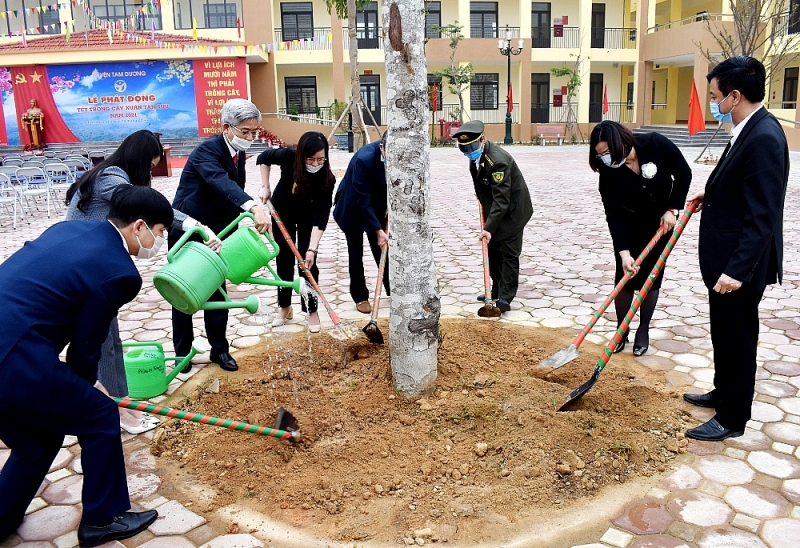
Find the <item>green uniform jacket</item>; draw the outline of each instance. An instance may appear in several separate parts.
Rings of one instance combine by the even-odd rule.
[[[480,161],[480,170],[476,169],[475,162],[470,162],[470,169],[476,194],[484,210],[484,229],[492,234],[492,239],[501,240],[520,233],[533,214],[532,202],[527,184],[513,157],[506,151],[487,139]]]

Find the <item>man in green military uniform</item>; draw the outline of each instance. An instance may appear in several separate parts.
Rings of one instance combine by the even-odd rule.
[[[470,161],[470,169],[477,197],[483,208],[484,216],[484,228],[480,236],[488,243],[489,268],[492,281],[491,297],[502,312],[511,310],[510,304],[517,292],[519,275],[519,260],[522,248],[524,226],[532,216],[533,208],[527,184],[513,157],[506,151],[485,138],[483,121],[473,120],[462,125],[453,136],[457,141],[459,149]]]

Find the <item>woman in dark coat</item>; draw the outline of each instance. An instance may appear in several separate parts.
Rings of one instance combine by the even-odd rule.
[[[641,289],[667,243],[687,196],[692,176],[690,167],[677,147],[667,138],[657,133],[634,135],[628,128],[616,122],[603,121],[594,128],[591,134],[589,164],[594,171],[599,173],[599,189],[613,243],[616,267],[615,284],[629,271],[635,274],[614,301],[619,326],[631,307],[634,291]],[[640,307],[640,323],[635,335],[633,353],[637,356],[643,355],[649,349],[649,326],[658,299],[663,273],[663,269]],[[661,225],[668,231],[659,241],[639,268],[634,267],[634,262]],[[623,350],[628,339],[627,334],[615,352]]]
[[[326,137],[318,132],[306,132],[300,138],[296,148],[267,149],[258,156],[257,163],[260,167],[262,188],[259,194],[263,203],[271,201],[305,261],[305,266],[318,282],[319,270],[316,263],[319,243],[327,224],[332,204],[332,195],[336,180],[330,169],[328,158],[329,147]],[[280,233],[277,223],[273,222],[273,232],[280,251],[276,261],[277,272],[281,279],[291,281],[296,260],[288,244]],[[272,326],[280,326],[293,316],[291,305],[291,288],[278,288],[279,311]],[[306,303],[304,297],[301,301],[302,310],[308,312],[308,330],[313,333],[320,332],[320,322],[317,310],[317,297],[312,297]],[[271,165],[280,165],[281,175],[273,194],[270,188],[269,178]]]

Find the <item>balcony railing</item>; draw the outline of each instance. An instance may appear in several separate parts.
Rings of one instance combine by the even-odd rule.
[[[358,42],[358,49],[383,49],[383,38],[378,29],[369,29],[368,33],[364,28],[359,28],[356,33]],[[345,52],[349,50],[350,39],[349,36],[349,29],[343,27],[342,32],[343,48]]]
[[[767,109],[797,109],[797,101],[770,101],[767,105]]]
[[[274,28],[276,42],[284,44],[283,48],[287,50],[328,50],[332,49],[333,36],[330,27],[320,27],[311,29],[290,29]]]
[[[330,106],[318,106],[315,113],[292,114],[288,113],[286,108],[284,107],[279,108],[276,114],[279,118],[308,123],[332,126],[336,123],[337,119],[333,117],[333,112]]]
[[[560,106],[555,106],[551,103],[536,103],[531,106],[531,122],[535,124],[550,123],[566,123],[568,118],[568,110],[565,102]],[[577,101],[571,104],[575,119],[577,117],[578,107]]]
[[[648,33],[657,32],[697,22],[712,21],[718,21],[733,22],[733,14],[709,13],[704,12],[702,13],[658,25],[648,28]]]
[[[520,27],[503,27],[499,28],[494,26],[470,26],[470,34],[469,38],[501,38],[505,39],[507,30],[511,32],[511,38],[520,38]]]
[[[507,108],[507,103],[499,103],[498,108],[496,109],[482,110],[471,110],[471,119],[480,120],[485,123],[505,123]],[[519,103],[512,103],[512,123],[519,123]]]
[[[636,49],[636,28],[607,28],[601,29],[597,28],[592,28],[592,48],[613,49]],[[598,40],[600,37],[598,32],[602,30],[602,40]]]
[[[555,32],[554,27],[531,27],[532,45],[533,48],[557,48],[561,49],[568,48],[576,48],[580,47],[580,27],[570,27],[564,26],[561,31],[562,36],[555,36]]]
[[[426,26],[425,33],[425,38],[429,39],[434,38],[445,38],[450,39],[459,34],[453,31],[441,30],[435,30],[432,28]],[[461,34],[463,35],[463,28]]]
[[[800,14],[795,13],[793,17],[788,11],[773,19],[773,29],[775,37],[784,37],[800,33]]]
[[[629,123],[633,122],[634,108],[634,104],[631,102],[608,102],[609,109],[608,112],[603,115],[603,120],[610,120],[622,123]]]
[[[443,105],[439,105],[438,110],[431,112],[432,123],[439,123],[440,119],[446,122],[456,122],[459,120],[460,104],[445,104]],[[468,118],[465,114],[465,119],[469,119]]]
[[[651,108],[651,110],[666,110],[667,108],[667,103],[652,103]]]

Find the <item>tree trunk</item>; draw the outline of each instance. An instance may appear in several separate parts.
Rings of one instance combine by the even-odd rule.
[[[384,44],[387,73],[388,131],[386,151],[391,247],[389,263],[392,295],[389,331],[389,348],[394,387],[406,395],[418,394],[436,380],[440,301],[437,289],[430,223],[430,185],[428,120],[427,69],[424,51],[424,0],[388,0],[383,8],[387,39]]]
[[[357,99],[361,94],[358,64],[358,51],[356,7],[356,0],[347,0],[348,25],[349,43],[349,54],[351,73],[351,97]],[[354,134],[354,151],[356,151],[363,145],[364,141],[363,134],[364,128],[361,122],[362,118],[361,113],[361,102],[354,101],[351,107],[352,122]]]

